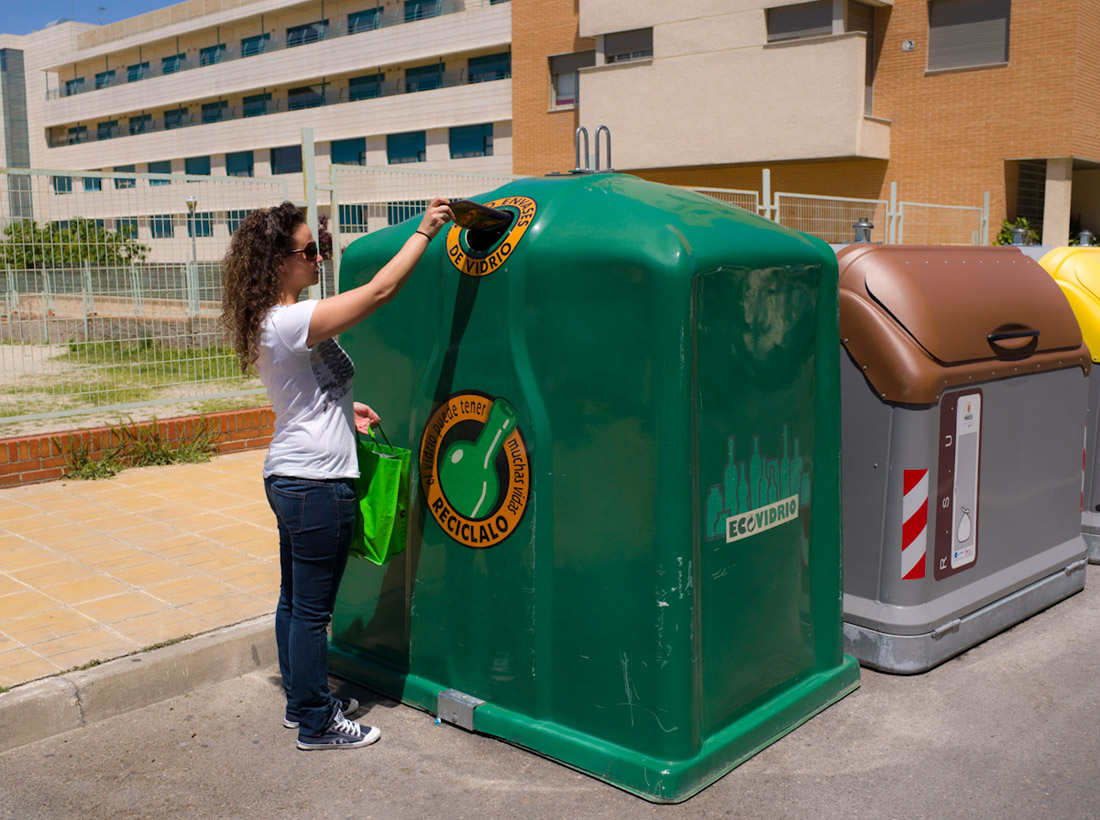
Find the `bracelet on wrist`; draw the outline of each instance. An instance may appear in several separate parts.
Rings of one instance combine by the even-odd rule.
[[[425,232],[418,229],[414,232],[427,238],[428,241],[431,242],[433,237],[428,234]]]

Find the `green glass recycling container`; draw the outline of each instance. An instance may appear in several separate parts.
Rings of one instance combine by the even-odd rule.
[[[449,226],[433,241],[397,299],[340,338],[356,365],[355,394],[378,410],[394,443],[413,450],[408,548],[383,567],[352,558],[338,593],[329,661],[333,671],[446,720],[535,751],[655,802],[684,800],[858,686],[858,665],[843,653],[841,597],[839,360],[836,258],[823,242],[702,195],[617,173],[518,179],[477,200],[512,215],[508,226],[488,232]],[[414,220],[359,238],[342,256],[341,290],[367,282],[418,227]]]

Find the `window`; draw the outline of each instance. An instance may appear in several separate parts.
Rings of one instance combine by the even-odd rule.
[[[440,15],[440,9],[438,0],[406,0],[404,7],[405,12],[404,15],[405,22],[407,22],[434,17]]]
[[[552,84],[552,107],[558,107],[577,106],[579,99],[579,68],[595,65],[595,50],[589,50],[548,57]]]
[[[189,237],[208,237],[212,236],[213,230],[213,214],[210,212],[198,212],[193,215],[188,215],[188,233]]]
[[[252,212],[246,209],[244,210],[230,210],[226,212],[226,219],[228,230],[230,234],[234,233],[240,226],[243,221]]]
[[[420,200],[418,201],[400,201],[387,203],[387,219],[389,225],[394,225],[407,220],[419,216],[424,213],[430,203],[426,200]]]
[[[470,58],[468,62],[467,82],[472,83],[510,78],[510,51],[496,54]]]
[[[115,229],[118,235],[124,238],[136,238],[138,234],[138,219],[135,217],[120,217],[115,220]]]
[[[175,73],[182,69],[184,65],[185,58],[185,54],[177,54],[162,58],[161,74],[170,74]]]
[[[174,235],[173,216],[168,214],[150,216],[150,223],[151,233],[153,238],[172,238]]]
[[[97,140],[104,140],[111,139],[118,136],[118,120],[109,120],[97,123]]]
[[[491,123],[485,124],[449,128],[449,138],[450,154],[452,159],[493,155],[493,127]]]
[[[133,116],[129,119],[129,134],[134,135],[148,132],[152,130],[152,115],[145,114],[141,115]]]
[[[328,23],[328,19],[288,28],[286,36],[286,47],[292,47],[302,45],[323,40]]]
[[[226,44],[220,44],[200,49],[200,66],[212,65],[221,62],[224,57],[226,50]]]
[[[288,89],[288,110],[294,110],[317,107],[324,105],[324,93],[325,87],[323,83],[309,86]]]
[[[771,42],[827,35],[833,32],[833,7],[832,0],[815,0],[817,1],[767,9],[766,14],[767,40]]]
[[[81,93],[85,90],[84,88],[85,80],[82,76],[74,79],[65,81],[65,96],[69,96]]]
[[[332,141],[330,158],[331,164],[356,165],[365,165],[365,138],[354,138],[356,139],[336,140]]]
[[[83,187],[85,192],[95,192],[102,191],[102,178],[98,177],[83,177]]]
[[[148,172],[151,174],[170,174],[172,170],[171,165],[171,160],[167,161],[158,161],[148,163]],[[158,186],[170,184],[170,180],[162,179],[149,179],[149,186]]]
[[[1007,63],[1009,55],[1010,0],[928,0],[929,33],[928,56],[928,70],[936,70],[963,68]]]
[[[95,88],[99,89],[113,85],[115,80],[116,72],[113,70],[106,71],[97,73],[95,77]]]
[[[384,80],[384,74],[380,72],[375,74],[359,77],[351,78],[349,82],[349,100],[353,101],[365,99],[374,98],[381,96],[382,84]]]
[[[387,156],[389,164],[399,164],[426,161],[426,136],[424,131],[391,134],[387,136]]]
[[[133,82],[138,81],[144,78],[148,72],[149,68],[149,62],[142,62],[140,63],[128,66],[127,71],[127,82]]]
[[[114,184],[116,189],[126,189],[135,187],[135,179],[132,177],[126,177],[122,178],[114,178]],[[132,165],[115,166],[114,171],[122,173],[134,173],[136,167]]]
[[[647,28],[609,34],[604,36],[605,63],[616,63],[653,57],[653,35],[652,28]]]
[[[432,65],[406,69],[405,82],[405,91],[410,92],[431,90],[441,87],[444,68],[442,62]]]
[[[254,164],[253,153],[250,149],[249,151],[226,153],[226,172],[228,176],[247,177],[253,177]]]
[[[270,92],[258,95],[246,96],[243,101],[243,114],[245,118],[263,115],[267,113],[267,105],[271,98]]]
[[[68,176],[54,176],[52,179],[53,189],[55,194],[59,194],[70,193],[72,190],[72,178]]]
[[[224,119],[224,114],[228,104],[225,100],[212,103],[204,103],[202,106],[202,123],[205,124],[219,122]]]
[[[368,207],[363,204],[341,204],[338,209],[339,217],[339,226],[342,231],[366,233],[368,229]]]
[[[73,144],[82,143],[87,141],[86,126],[78,125],[79,126],[69,127],[67,135],[67,144]]]
[[[269,43],[270,35],[269,33],[241,39],[241,53],[242,57],[257,55],[266,51]]]
[[[172,109],[165,111],[164,118],[164,126],[165,130],[169,130],[181,127],[185,124],[183,119],[186,117],[188,109],[185,106],[177,109]]]
[[[211,172],[211,159],[209,155],[204,156],[185,158],[185,173],[189,175],[202,175],[209,176]]]
[[[348,17],[348,34],[353,34],[378,28],[380,20],[380,8],[373,8],[362,11],[350,13]]]
[[[302,171],[302,156],[300,144],[282,147],[272,148],[270,152],[271,174],[299,173]]]

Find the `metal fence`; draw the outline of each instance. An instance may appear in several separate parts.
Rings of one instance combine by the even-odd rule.
[[[853,223],[862,218],[870,219],[873,224],[885,228],[887,237],[892,236],[892,214],[887,200],[849,198],[776,192],[775,197],[774,218],[777,223],[818,237],[830,243],[844,243],[853,241]]]
[[[979,245],[988,243],[988,219],[984,207],[951,206],[901,201],[898,205],[896,240],[897,244],[934,244]]]
[[[749,190],[684,186],[694,191],[747,210],[754,214],[759,213],[760,205],[760,196],[757,191]]]
[[[0,393],[0,424],[75,416],[109,408],[118,411],[205,399],[229,399],[261,392],[257,380],[241,378],[234,354],[217,329],[221,295],[219,263],[232,232],[252,209],[281,203],[288,196],[284,181],[250,178],[0,169]]]

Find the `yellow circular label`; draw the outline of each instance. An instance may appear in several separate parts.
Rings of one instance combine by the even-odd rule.
[[[452,226],[447,235],[447,254],[453,265],[464,274],[472,276],[484,276],[497,270],[509,257],[533,220],[537,210],[536,203],[530,198],[521,196],[514,196],[483,203],[489,208],[511,208],[518,211],[518,216],[514,221],[508,233],[501,241],[497,242],[491,252],[481,255],[471,252],[464,247],[461,239],[464,229],[456,224]]]
[[[524,439],[518,427],[516,410],[506,400],[475,391],[453,394],[434,411],[423,432],[418,455],[421,484],[431,516],[452,539],[472,548],[494,547],[511,535],[524,515],[530,495],[530,459]]]

